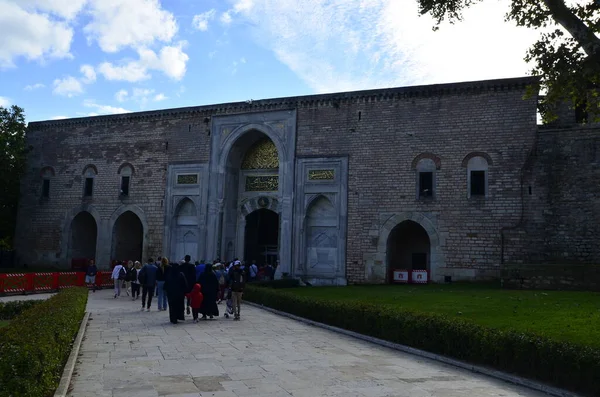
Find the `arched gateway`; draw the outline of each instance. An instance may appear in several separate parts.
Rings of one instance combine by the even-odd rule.
[[[285,119],[278,122],[268,122],[264,116],[259,120],[249,120],[232,126],[230,117],[217,117],[213,119],[213,129],[209,175],[206,259],[220,258],[230,260],[236,257],[263,262],[280,261],[278,276],[293,273],[291,261],[291,235],[294,182],[294,162],[295,140],[292,133],[288,135],[286,126],[292,129],[294,124]],[[296,115],[286,115],[291,121]],[[282,114],[271,114],[277,116]]]

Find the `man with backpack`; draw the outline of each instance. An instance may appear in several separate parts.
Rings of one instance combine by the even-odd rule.
[[[241,268],[241,264],[239,260],[236,260],[232,269],[229,276],[230,282],[230,286],[232,293],[232,301],[234,316],[234,320],[240,320],[240,316],[241,302],[244,288],[245,284],[245,278],[243,270]]]
[[[122,262],[117,262],[117,264],[113,270],[111,277],[113,279],[114,285],[114,290],[115,294],[114,297],[115,299],[120,296],[121,290],[121,286],[126,277],[127,272],[125,270],[121,263]]]
[[[157,280],[157,273],[158,269],[151,257],[147,262],[140,271],[138,278],[142,287],[142,306],[141,310],[144,311],[145,305],[149,313],[150,309],[152,300],[154,293]],[[146,298],[148,299],[147,306],[146,305]]]

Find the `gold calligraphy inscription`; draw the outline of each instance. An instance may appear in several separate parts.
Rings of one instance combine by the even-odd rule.
[[[308,179],[311,180],[334,180],[335,174],[334,170],[332,169],[325,169],[323,170],[309,170],[308,175]]]
[[[245,183],[245,191],[278,191],[278,176],[274,176],[247,176]]]
[[[278,168],[279,162],[277,149],[274,143],[269,138],[265,138],[260,140],[251,147],[246,154],[243,160],[241,168],[244,169],[274,169]]]
[[[198,175],[196,174],[180,174],[178,175],[177,176],[177,184],[197,184],[198,182]]]

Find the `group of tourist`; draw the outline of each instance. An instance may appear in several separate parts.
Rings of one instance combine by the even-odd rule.
[[[225,317],[229,312],[239,321],[242,295],[246,281],[273,279],[277,266],[266,265],[258,266],[254,260],[249,266],[236,258],[227,264],[217,260],[212,263],[197,262],[192,264],[190,256],[186,255],[183,261],[171,263],[167,258],[158,258],[157,262],[150,258],[144,266],[138,261],[130,261],[116,262],[111,275],[114,285],[114,299],[119,298],[123,290],[134,301],[139,299],[141,290],[141,310],[150,311],[153,297],[157,296],[159,312],[169,310],[170,321],[174,324],[185,320],[185,314],[192,314],[194,322],[199,322],[199,314],[205,320],[220,316],[218,304],[224,300],[228,302]],[[95,277],[98,270],[91,260],[86,272],[86,283],[96,290]]]

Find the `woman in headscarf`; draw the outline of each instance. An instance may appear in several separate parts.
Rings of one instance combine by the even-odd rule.
[[[168,302],[170,322],[177,325],[178,320],[184,321],[185,301],[185,295],[188,289],[188,283],[184,275],[179,270],[179,264],[175,262],[170,266],[166,267],[165,272],[165,278],[164,289],[166,292]]]
[[[204,299],[200,308],[200,312],[204,321],[208,316],[211,320],[215,316],[219,316],[219,312],[217,302],[219,287],[219,282],[216,275],[215,275],[211,266],[207,264],[204,271],[196,281],[201,285],[204,297]]]

